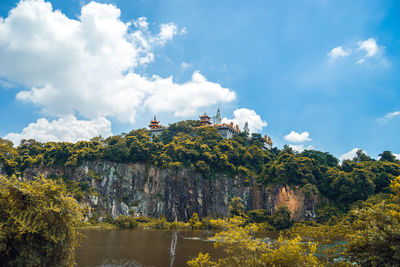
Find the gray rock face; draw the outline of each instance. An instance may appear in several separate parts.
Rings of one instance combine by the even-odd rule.
[[[113,218],[120,215],[127,215],[159,217],[164,216],[169,220],[188,220],[195,211],[200,217],[213,216],[227,216],[230,199],[240,196],[247,206],[251,190],[249,186],[244,186],[240,177],[229,177],[225,175],[220,175],[212,179],[203,178],[200,173],[185,169],[176,171],[164,169],[137,163],[133,164],[124,164],[105,161],[84,162],[80,167],[71,168],[51,167],[29,169],[24,172],[24,177],[33,177],[40,173],[48,177],[57,177],[65,175],[70,179],[77,181],[86,181],[99,193],[85,196],[82,201],[100,213],[100,217],[110,214]]]
[[[279,197],[270,195],[271,191],[253,185],[244,187],[241,177],[237,176],[231,177],[221,174],[213,178],[205,178],[198,172],[186,169],[176,170],[163,169],[138,163],[132,164],[120,164],[101,160],[92,162],[86,162],[78,167],[48,167],[32,169],[27,169],[23,175],[28,178],[42,173],[45,177],[57,177],[66,176],[70,179],[81,182],[85,182],[97,192],[96,194],[87,194],[81,201],[92,208],[91,215],[96,212],[100,219],[108,214],[115,218],[120,215],[127,215],[156,217],[164,216],[170,221],[187,221],[192,215],[196,211],[200,217],[220,217],[228,215],[228,207],[231,199],[238,196],[242,198],[247,209],[253,209],[268,208],[273,212],[278,205],[277,200],[271,203],[271,199],[282,199]],[[303,218],[300,214],[305,214],[303,203],[292,206],[296,214],[295,219]],[[289,204],[299,200],[303,201],[304,197],[289,194],[283,203]],[[274,191],[279,195],[282,193],[278,190]]]

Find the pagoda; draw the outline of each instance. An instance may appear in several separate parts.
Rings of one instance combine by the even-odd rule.
[[[150,134],[150,141],[152,141],[154,137],[160,135],[166,128],[159,124],[160,122],[159,120],[158,122],[155,115],[154,118],[151,122],[150,120],[149,128],[151,128],[148,130]]]
[[[203,127],[204,126],[208,126],[212,124],[210,120],[212,119],[205,113],[203,114],[205,115],[200,116],[200,121]]]
[[[161,121],[157,121],[156,116],[154,116],[154,118],[151,122],[150,120],[149,128],[152,130],[154,130],[162,128],[162,126],[158,123]]]

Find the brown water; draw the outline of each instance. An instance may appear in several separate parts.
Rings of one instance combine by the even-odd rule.
[[[82,246],[76,250],[76,258],[77,266],[81,267],[86,266],[121,266],[117,263],[126,263],[122,266],[170,266],[171,260],[171,243],[174,238],[174,231],[160,230],[84,230],[86,237],[83,241]],[[174,267],[185,266],[187,261],[197,256],[199,252],[207,252],[216,257],[221,256],[223,252],[214,248],[214,242],[206,241],[207,237],[213,236],[215,232],[205,231],[180,231],[177,233],[174,263]]]

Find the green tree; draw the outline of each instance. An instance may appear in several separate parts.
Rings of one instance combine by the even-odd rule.
[[[231,199],[228,209],[229,213],[231,217],[238,216],[243,216],[244,214],[244,205],[241,197],[235,197]]]
[[[311,158],[316,160],[320,165],[324,165],[329,167],[333,167],[338,165],[338,159],[329,153],[328,152],[324,152],[313,150],[305,150],[301,153],[300,154],[301,156]]]
[[[372,158],[370,157],[360,149],[356,151],[356,157],[353,158],[353,161],[359,163],[359,162],[372,161]]]
[[[351,215],[355,218],[351,226],[352,232],[349,239],[351,240],[347,249],[347,254],[351,260],[363,266],[400,266],[400,176],[393,180],[390,187],[393,193],[389,201],[384,201],[369,207],[354,210]]]
[[[392,151],[383,151],[380,155],[379,153],[380,161],[396,162],[397,161],[395,156],[390,152]]]
[[[287,207],[287,206],[282,205],[278,207],[273,215],[272,215],[270,224],[275,227],[277,230],[281,230],[290,228],[292,224],[290,211],[289,210]]]
[[[65,187],[51,180],[46,180],[42,176],[32,181],[22,181],[15,177],[9,178],[0,175],[0,258],[2,263],[6,266],[74,266],[74,249],[78,245],[79,235],[75,227],[81,222],[82,216],[81,210],[75,199],[68,196]]]
[[[0,138],[0,174],[3,173],[9,175],[13,174],[16,170],[18,165],[17,159],[18,161],[18,152],[14,147],[13,149],[13,144],[11,141],[4,139]]]

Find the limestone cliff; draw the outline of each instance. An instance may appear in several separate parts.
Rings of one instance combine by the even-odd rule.
[[[271,187],[266,190],[266,200],[265,198],[266,208],[269,209],[272,213],[281,205],[287,206],[291,214],[291,218],[295,221],[298,221],[304,219],[311,219],[315,218],[315,206],[318,200],[317,196],[311,196],[307,197],[303,194],[298,186],[291,187],[286,185],[277,186]]]
[[[229,203],[232,198],[238,196],[242,198],[248,210],[266,208],[273,212],[281,204],[287,205],[292,214],[293,219],[297,220],[306,218],[308,213],[312,212],[314,201],[311,206],[307,204],[307,200],[298,189],[282,186],[267,189],[261,188],[255,185],[245,186],[241,177],[237,176],[231,177],[221,174],[213,178],[205,178],[198,172],[186,169],[178,170],[161,169],[154,166],[148,166],[139,163],[129,164],[114,163],[102,160],[91,162],[86,162],[78,167],[42,167],[24,170],[24,177],[31,177],[41,173],[48,177],[63,177],[81,182],[86,182],[88,186],[93,188],[96,193],[92,194],[87,194],[83,197],[82,202],[88,204],[100,219],[107,214],[113,216],[133,214],[137,216],[142,215],[154,217],[164,216],[169,220],[188,220],[195,211],[200,217],[211,216],[227,216]]]

